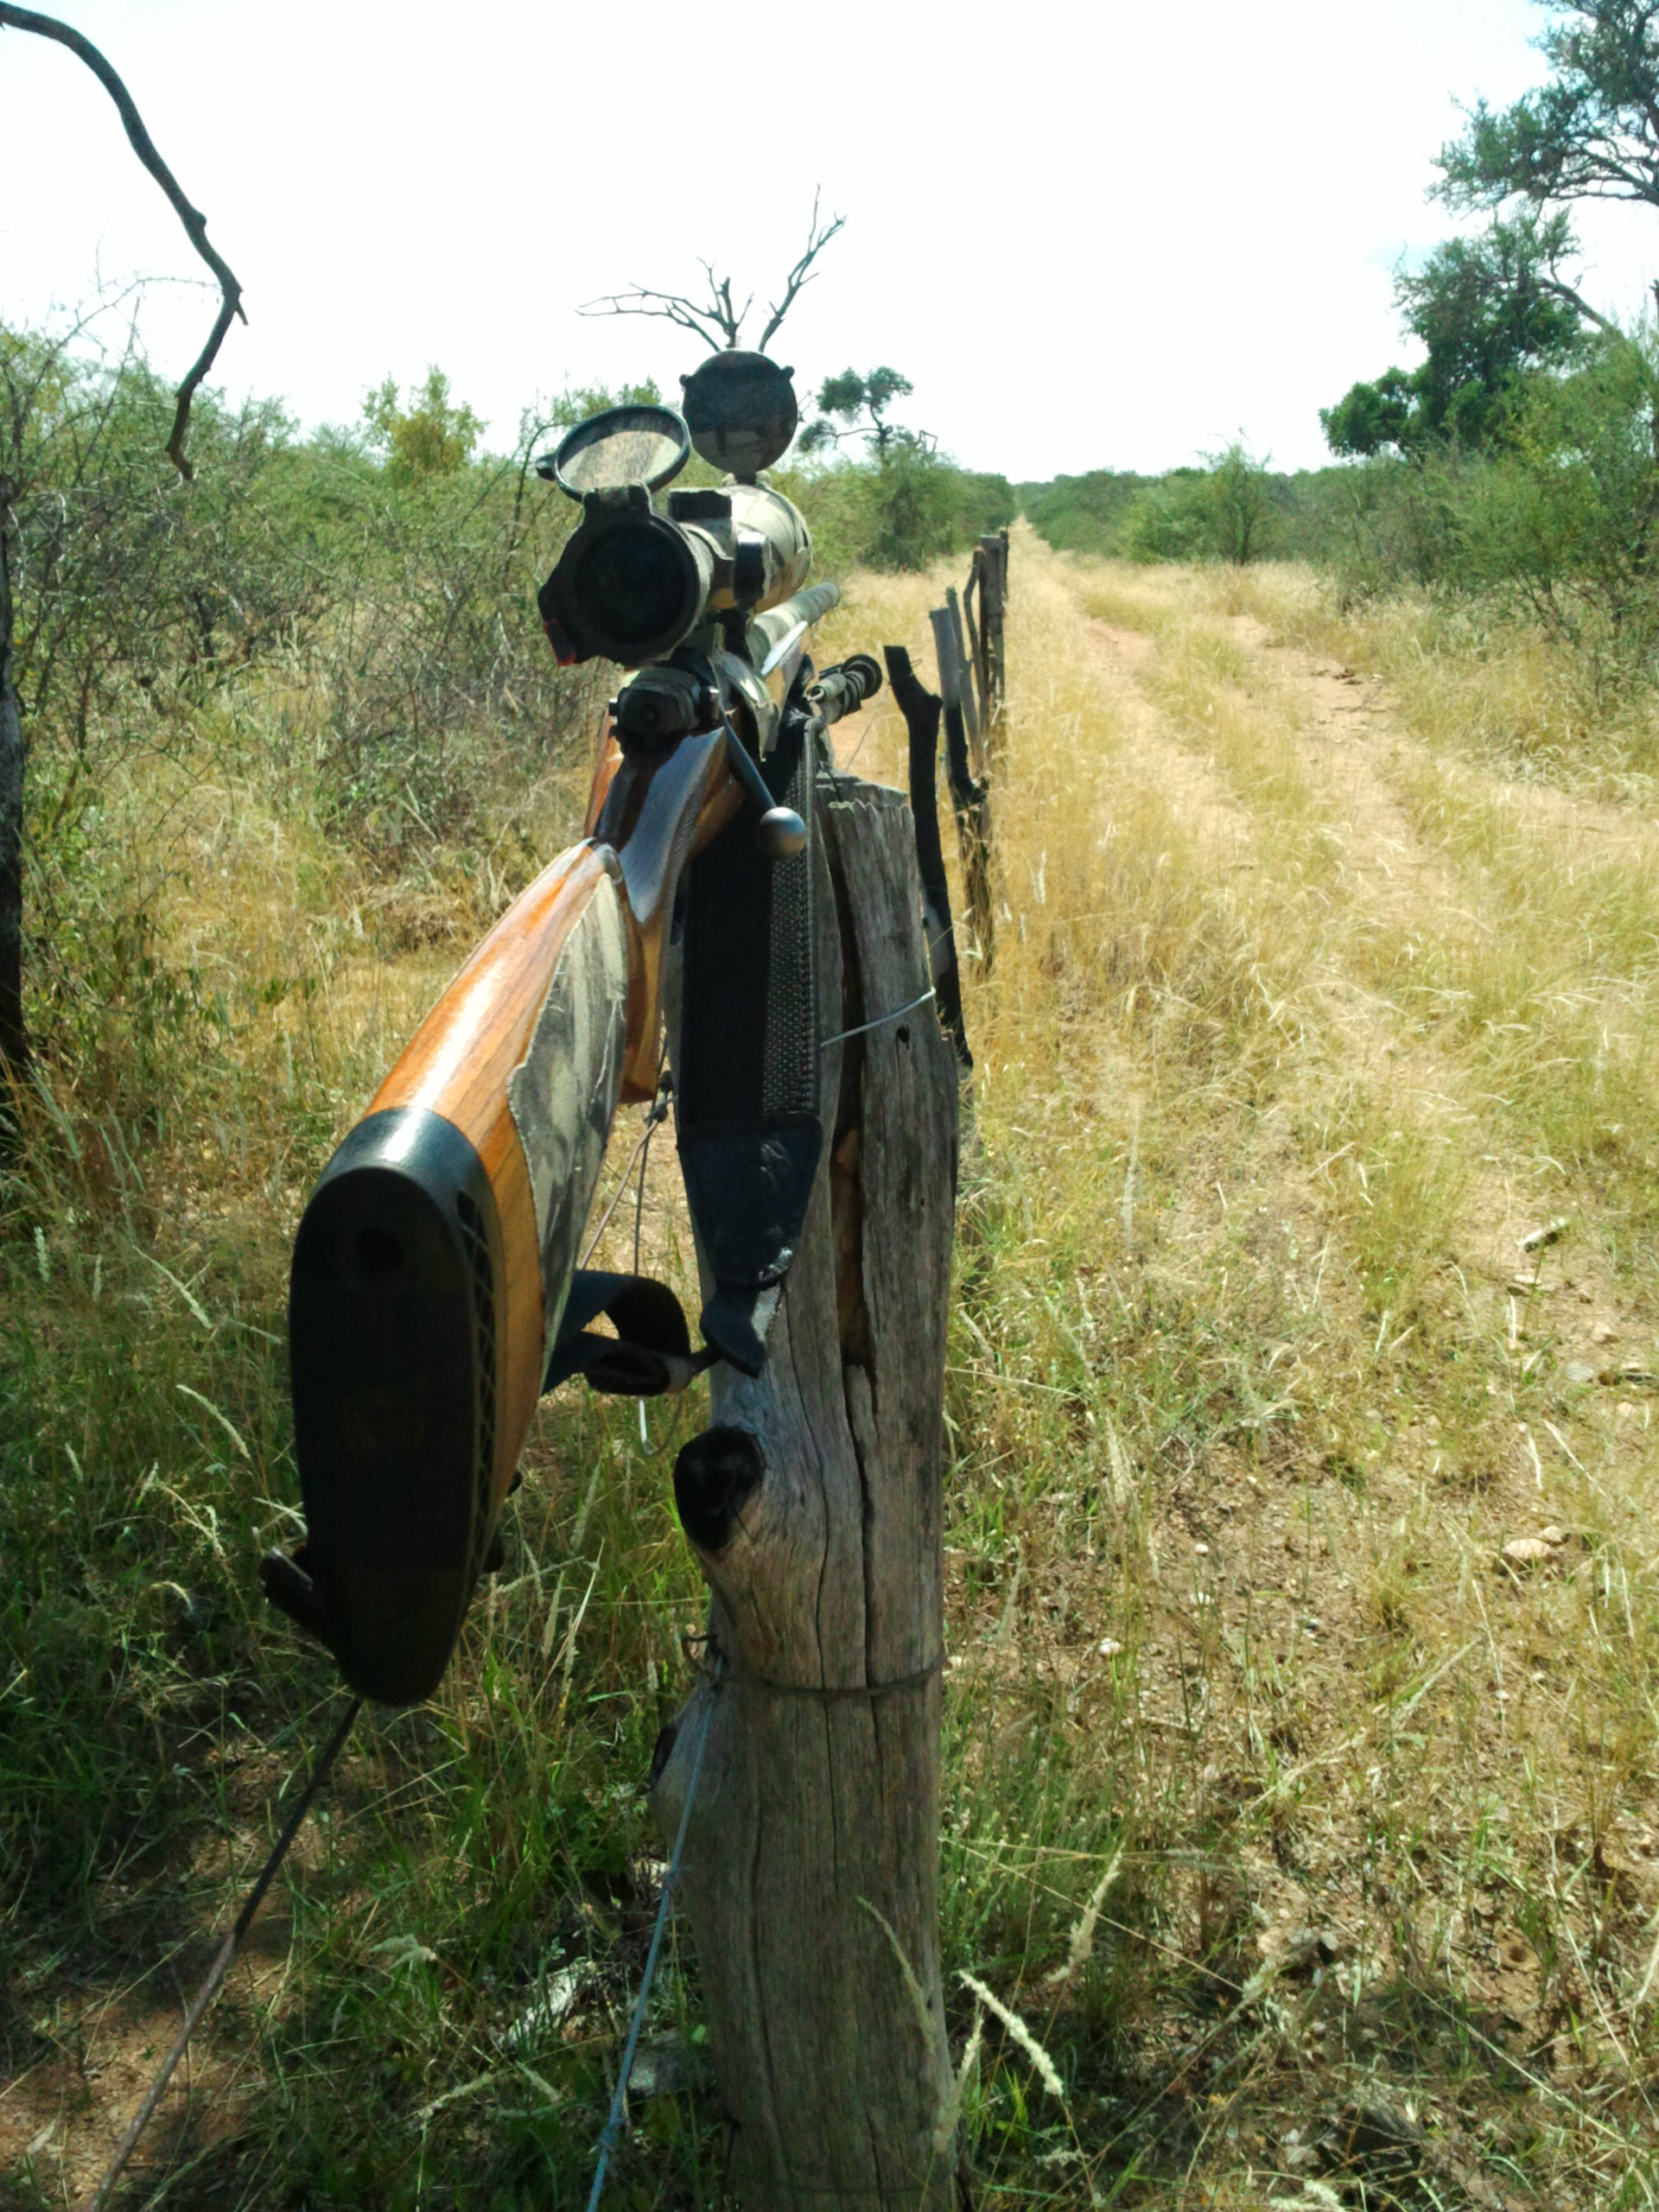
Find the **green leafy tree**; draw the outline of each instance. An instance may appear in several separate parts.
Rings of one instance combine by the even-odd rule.
[[[1659,644],[1659,474],[1654,458],[1659,428],[1659,353],[1649,331],[1622,343],[1601,345],[1584,366],[1564,377],[1536,379],[1528,390],[1503,466],[1481,472],[1467,505],[1465,581],[1519,597],[1543,624],[1580,652],[1597,685],[1633,674],[1652,673]]]
[[[1205,455],[1209,469],[1207,486],[1211,546],[1217,556],[1241,567],[1261,555],[1271,502],[1268,461],[1253,454],[1240,435],[1223,453]]]
[[[1267,462],[1253,454],[1241,436],[1221,453],[1205,455],[1205,468],[1180,467],[1141,488],[1122,519],[1118,534],[1122,550],[1132,559],[1147,562],[1226,561],[1241,566],[1261,556],[1273,504],[1273,491]]]
[[[1133,500],[1121,524],[1119,538],[1127,557],[1142,563],[1192,562],[1205,560],[1211,552],[1204,474],[1194,467],[1181,467],[1149,483]]]
[[[1401,277],[1396,291],[1408,327],[1422,340],[1429,358],[1421,369],[1357,386],[1321,416],[1332,449],[1344,455],[1421,451],[1442,437],[1474,449],[1506,435],[1520,383],[1531,371],[1566,369],[1586,324],[1615,345],[1631,342],[1615,321],[1589,301],[1564,266],[1575,252],[1570,211],[1580,201],[1615,199],[1659,211],[1659,7],[1651,0],[1545,0],[1553,19],[1536,42],[1550,68],[1546,82],[1501,111],[1477,101],[1461,136],[1441,148],[1435,196],[1458,213],[1484,212],[1494,219],[1484,237],[1441,245],[1419,275]]]
[[[887,420],[888,410],[896,400],[911,395],[914,388],[908,379],[891,366],[878,366],[865,374],[850,368],[824,380],[817,396],[818,417],[802,433],[801,448],[806,453],[820,452],[849,439],[866,439],[879,461],[885,461],[898,445],[925,442],[917,432],[906,430]]]
[[[1556,271],[1574,246],[1566,217],[1537,218],[1529,210],[1507,221],[1499,219],[1482,238],[1446,241],[1433,251],[1421,271],[1400,276],[1395,291],[1407,327],[1424,345],[1428,358],[1415,375],[1415,390],[1423,428],[1429,436],[1456,435],[1465,446],[1483,445],[1501,431],[1507,396],[1519,376],[1534,368],[1560,366],[1570,358],[1581,334],[1580,313],[1565,299]]]
[[[1396,276],[1395,298],[1406,330],[1424,346],[1427,359],[1411,372],[1394,366],[1373,382],[1357,384],[1320,418],[1332,449],[1343,456],[1418,452],[1437,442],[1453,440],[1467,450],[1488,447],[1503,436],[1517,383],[1533,370],[1563,367],[1572,358],[1582,332],[1581,314],[1558,270],[1574,248],[1567,218],[1522,209],[1475,239],[1450,239],[1433,250],[1421,270]]]
[[[1319,410],[1328,447],[1342,457],[1372,457],[1385,451],[1405,452],[1417,442],[1416,391],[1412,373],[1394,365],[1374,380],[1357,382],[1334,406]]]
[[[1437,195],[1453,209],[1493,212],[1523,206],[1540,216],[1583,200],[1620,200],[1659,211],[1659,8],[1649,0],[1586,0],[1563,8],[1551,2],[1555,19],[1536,42],[1553,70],[1548,80],[1501,112],[1477,102],[1462,137],[1441,149]],[[1616,327],[1556,271],[1550,271],[1549,288],[1580,315],[1611,334]]]
[[[824,380],[817,396],[818,415],[801,435],[800,450],[807,456],[838,454],[843,457],[819,478],[817,499],[836,518],[836,534],[871,567],[891,571],[919,567],[963,541],[970,512],[985,505],[985,480],[969,478],[940,454],[931,435],[890,421],[889,410],[914,390],[909,379],[889,365],[863,372],[849,368]],[[861,442],[867,457],[855,462],[844,455],[845,447]]]
[[[381,454],[391,475],[405,481],[458,474],[473,456],[485,426],[467,404],[451,402],[449,379],[436,366],[431,366],[423,385],[411,393],[410,405],[404,406],[398,385],[390,376],[365,399],[363,416],[372,443]]]

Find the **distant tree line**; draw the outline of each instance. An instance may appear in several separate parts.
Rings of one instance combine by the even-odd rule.
[[[1190,561],[1243,563],[1263,558],[1328,560],[1338,550],[1345,527],[1344,484],[1353,472],[1336,468],[1290,474],[1274,471],[1240,439],[1198,464],[1155,475],[1105,470],[1016,486],[1020,509],[1037,531],[1058,549],[1147,562]]]

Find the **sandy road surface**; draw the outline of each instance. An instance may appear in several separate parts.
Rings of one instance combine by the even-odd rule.
[[[1073,976],[1097,1040],[1093,1062],[1094,1125],[1138,1211],[1077,1291],[1122,1378],[1157,1594],[1135,1651],[1142,1720],[1189,1738],[1211,1846],[1226,1804],[1237,1904],[1268,1962],[1318,1928],[1339,1965],[1331,2018],[1296,2053],[1302,2065],[1376,2061],[1389,2040],[1357,1991],[1415,1979],[1500,2073],[1513,2057],[1590,2167],[1553,2202],[1597,2202],[1621,2155],[1586,2118],[1612,2097],[1607,2055],[1640,2049],[1654,1994],[1659,1864],[1652,1728],[1659,1484],[1652,1413],[1659,1370],[1658,835],[1643,814],[1514,778],[1459,733],[1419,735],[1380,681],[1282,640],[1268,593],[1232,580],[1061,563],[1027,545],[1020,582],[1050,681],[1039,710],[1017,724],[1061,799],[1023,791],[1017,758],[1004,774],[1009,924],[1049,932],[1048,967]],[[1062,1624],[1111,1611],[1072,1556],[1046,1565],[1045,1665],[1087,1699],[1092,1655]],[[1085,808],[1100,831],[1062,893],[1077,911],[1052,920],[1057,846]],[[1485,2170],[1472,2134],[1460,2171]]]

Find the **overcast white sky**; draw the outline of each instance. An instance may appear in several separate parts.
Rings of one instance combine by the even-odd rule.
[[[159,145],[244,283],[250,324],[228,338],[218,372],[227,391],[282,394],[305,421],[354,419],[369,385],[438,364],[505,441],[535,392],[653,373],[671,393],[696,349],[667,324],[578,320],[579,302],[630,281],[690,289],[705,253],[765,296],[799,250],[815,183],[848,222],[774,348],[808,387],[842,365],[893,362],[916,385],[908,415],[967,463],[1025,478],[1105,467],[1162,469],[1243,432],[1281,466],[1315,465],[1323,454],[1316,409],[1403,354],[1391,302],[1391,268],[1450,227],[1423,194],[1461,99],[1509,99],[1541,73],[1529,41],[1544,19],[1527,0],[1180,0],[942,9],[893,0],[533,4],[533,0],[58,0],[125,77]],[[0,104],[10,183],[0,213],[0,316],[29,322],[136,272],[188,279],[198,268],[162,195],[134,162],[107,95],[66,50],[0,32]],[[1629,313],[1659,264],[1659,226],[1615,209],[1586,226],[1592,297]],[[181,372],[212,320],[207,296],[169,289],[150,297],[146,334],[164,373]]]

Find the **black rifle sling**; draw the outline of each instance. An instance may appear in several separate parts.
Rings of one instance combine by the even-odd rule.
[[[908,740],[909,785],[931,977],[936,989],[939,1015],[964,1072],[974,1065],[966,1039],[959,964],[938,820],[937,791],[938,738],[942,711],[947,718],[951,789],[959,808],[967,803],[959,794],[957,755],[960,751],[962,775],[967,776],[965,741],[960,709],[944,710],[941,700],[925,689],[915,675],[906,649],[888,645],[884,650],[892,695],[905,718]],[[980,797],[977,786],[971,786],[974,804]]]
[[[778,743],[760,772],[776,803],[794,809],[807,827],[805,849],[791,858],[771,860],[756,845],[754,817],[746,809],[696,861],[690,872],[683,954],[682,1031],[675,1090],[677,1141],[691,1214],[716,1287],[702,1312],[702,1332],[717,1354],[746,1374],[758,1375],[784,1277],[798,1243],[821,1152],[818,1010],[814,939],[815,835],[810,716],[798,709],[785,714]]]
[[[645,1276],[580,1269],[574,1274],[557,1338],[543,1382],[543,1395],[573,1376],[581,1376],[595,1391],[643,1397],[678,1391],[712,1361],[709,1353],[692,1354],[685,1316],[676,1294],[664,1285]],[[615,1336],[601,1335],[589,1326],[603,1313],[615,1327]]]

